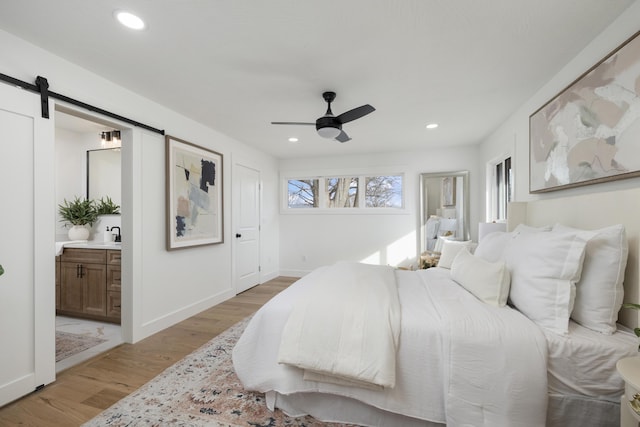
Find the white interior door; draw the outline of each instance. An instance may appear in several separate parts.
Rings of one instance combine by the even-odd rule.
[[[260,255],[259,251],[260,243],[260,174],[257,170],[236,164],[234,168],[233,184],[234,216],[234,228],[236,271],[236,293],[242,292],[258,284],[260,279]]]
[[[0,263],[6,272],[0,277],[0,406],[5,404],[55,380],[55,260],[54,241],[55,219],[54,181],[54,129],[52,109],[50,120],[41,118],[40,101],[39,96],[5,84],[0,84]]]

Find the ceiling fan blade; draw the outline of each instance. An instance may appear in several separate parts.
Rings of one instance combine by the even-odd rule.
[[[345,130],[341,130],[341,133],[334,139],[342,143],[343,143],[348,141],[352,139],[343,131]]]
[[[316,123],[300,122],[271,122],[271,124],[278,125],[311,125],[315,126]]]
[[[343,113],[336,117],[343,124],[360,118],[376,110],[375,108],[368,104],[366,104]]]

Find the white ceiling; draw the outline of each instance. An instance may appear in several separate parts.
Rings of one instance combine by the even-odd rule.
[[[631,4],[633,0],[277,0],[262,1],[248,0],[0,0],[0,27],[127,88],[243,142],[281,158],[422,149],[432,147],[474,144],[489,134]],[[328,89],[338,93],[332,109],[335,115],[366,103],[373,105],[376,111],[343,127],[353,139],[345,144],[320,138],[311,126],[273,126],[270,121],[314,122],[327,108],[320,94]],[[148,28],[138,33],[120,26],[112,17],[115,9],[127,9],[144,18]],[[441,126],[428,132],[424,126],[433,121]],[[148,123],[171,132],[170,124]],[[291,135],[301,140],[294,144],[286,141]],[[49,81],[54,92],[56,81]]]
[[[108,131],[113,130],[113,128],[69,114],[64,113],[59,111],[55,111],[55,122],[56,128],[59,128],[79,133],[95,133],[97,140],[102,131]]]

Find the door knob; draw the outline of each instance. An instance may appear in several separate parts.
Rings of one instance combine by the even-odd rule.
[[[236,233],[235,237],[237,238],[241,238],[242,237],[241,234],[237,233]]]

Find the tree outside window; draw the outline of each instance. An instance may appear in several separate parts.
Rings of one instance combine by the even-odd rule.
[[[288,208],[313,208],[319,206],[319,190],[318,179],[300,180],[292,179],[288,181]]]
[[[403,208],[402,193],[402,176],[375,176],[366,178],[366,192],[365,197],[366,203],[366,207]]]
[[[347,177],[345,178],[326,178],[325,181],[326,182],[325,193],[326,206],[330,208],[349,207],[358,207],[358,178],[352,177]]]

